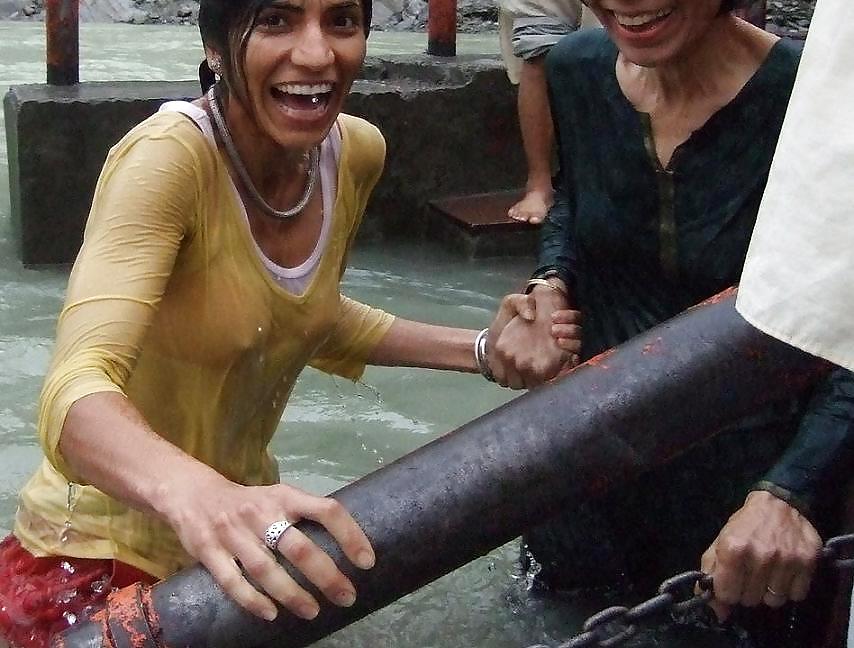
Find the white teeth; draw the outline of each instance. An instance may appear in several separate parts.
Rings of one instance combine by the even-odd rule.
[[[662,9],[654,12],[639,14],[630,16],[614,12],[614,16],[620,24],[624,26],[635,27],[642,26],[669,15],[672,13],[672,8],[670,9]]]
[[[276,85],[276,89],[285,94],[308,95],[317,95],[331,92],[333,88],[333,84],[329,83],[307,84],[285,83]]]

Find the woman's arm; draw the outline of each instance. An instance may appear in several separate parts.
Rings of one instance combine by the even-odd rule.
[[[758,485],[759,490],[767,490],[778,497],[784,499],[808,516],[819,503],[818,499],[822,491],[827,492],[830,486],[844,478],[854,456],[854,373],[838,367],[816,387],[806,407],[795,437],[783,455]]]
[[[294,523],[306,517],[326,527],[353,563],[364,569],[374,564],[374,555],[367,538],[349,514],[333,499],[316,497],[289,486],[247,487],[230,481],[154,433],[136,409],[123,395],[112,393],[97,393],[79,400],[70,408],[59,446],[72,469],[86,481],[119,500],[163,520],[174,529],[186,551],[204,565],[227,594],[247,610],[270,621],[278,615],[272,598],[300,617],[312,620],[319,612],[317,601],[276,564],[272,553],[261,543],[266,528],[273,522],[284,518]],[[355,588],[329,557],[297,529],[289,529],[282,537],[277,549],[334,604],[348,606],[355,601]],[[270,597],[254,588],[242,573],[241,566]]]
[[[507,296],[490,328],[487,350],[491,369],[498,384],[516,389],[534,387],[554,377],[577,361],[581,346],[580,313],[574,311],[574,221],[565,167],[563,165],[556,179],[555,200],[542,226],[538,267],[533,276],[540,279],[545,278],[553,287],[533,284],[527,304],[530,316],[511,316],[521,310],[519,296]],[[560,314],[559,320],[553,319],[556,313]]]
[[[845,480],[854,457],[854,374],[844,369],[836,369],[814,391],[794,439],[784,454],[748,497],[743,507],[735,513],[703,557],[703,568],[711,571],[716,583],[715,589],[719,616],[726,616],[729,605],[755,605],[762,601],[776,608],[791,600],[799,601],[806,597],[817,562],[822,539],[807,516],[818,506],[820,492],[831,493]]]
[[[474,342],[478,331],[434,325],[397,318],[368,358],[370,364],[388,366],[408,366],[469,372],[478,372],[474,352]]]
[[[549,273],[554,273],[569,290],[575,287],[575,270],[577,259],[575,235],[574,201],[571,193],[570,184],[573,172],[571,167],[572,157],[561,154],[563,146],[557,117],[560,109],[552,103],[552,113],[555,117],[555,133],[560,166],[554,180],[554,201],[541,227],[537,268],[532,277],[542,277]]]

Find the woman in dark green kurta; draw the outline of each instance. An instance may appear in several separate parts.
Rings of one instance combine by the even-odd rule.
[[[619,52],[604,30],[576,33],[564,39],[546,59],[560,157],[555,204],[544,224],[537,278],[556,273],[572,290],[576,308],[583,313],[582,360],[624,341],[738,281],[799,60],[797,48],[780,40],[741,92],[676,149],[665,169],[658,161],[648,115],[638,112],[622,91],[614,70]],[[673,571],[696,568],[700,556],[752,487],[767,490],[808,515],[819,508],[842,450],[850,450],[854,428],[854,381],[849,373],[839,369],[804,402],[781,403],[746,420],[628,488],[571,510],[526,535],[527,549],[541,566],[540,581],[563,588],[617,584],[622,577],[647,586]]]

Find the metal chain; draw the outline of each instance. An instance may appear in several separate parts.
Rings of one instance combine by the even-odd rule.
[[[679,620],[695,609],[706,605],[713,598],[713,582],[710,576],[699,571],[688,571],[669,578],[660,585],[657,595],[631,608],[619,606],[607,608],[588,618],[582,626],[582,632],[562,644],[557,648],[614,648],[636,634],[641,624],[654,620],[672,619]],[[844,570],[854,569],[854,533],[829,539],[821,551],[821,559],[835,569]]]

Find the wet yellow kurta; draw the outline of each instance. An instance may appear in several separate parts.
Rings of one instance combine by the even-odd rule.
[[[162,578],[190,561],[171,529],[162,522],[118,502],[90,485],[82,486],[58,452],[60,433],[70,405],[84,396],[100,392],[124,392],[158,434],[236,482],[252,485],[276,483],[278,468],[267,448],[297,377],[306,364],[353,379],[360,377],[369,354],[391,325],[393,317],[339,295],[339,282],[348,252],[371,191],[383,168],[385,149],[382,135],[368,123],[348,115],[338,118],[343,137],[330,238],[311,282],[303,295],[292,295],[275,284],[259,257],[224,164],[214,147],[188,118],[176,112],[160,112],[135,128],[111,150],[97,186],[81,252],[71,273],[66,302],[59,319],[55,355],[42,392],[38,428],[46,458],[22,492],[14,533],[33,554],[117,559]]]

